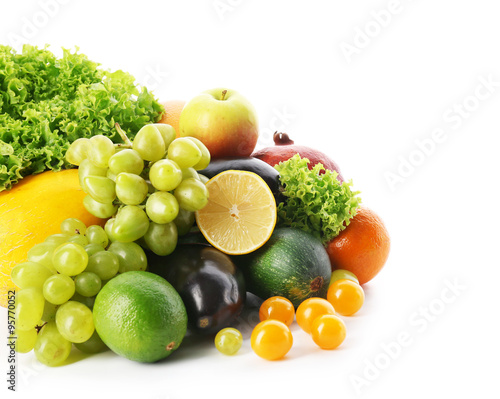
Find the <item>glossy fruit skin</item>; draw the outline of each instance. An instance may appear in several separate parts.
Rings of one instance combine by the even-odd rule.
[[[360,285],[353,281],[346,279],[342,279],[334,282],[329,288],[327,295],[327,299],[333,306],[338,314],[345,316],[351,316],[360,310],[364,302],[365,297],[364,292]]]
[[[332,271],[336,269],[345,269],[355,274],[358,279],[360,284],[364,284],[370,281],[378,274],[385,264],[388,258],[390,250],[390,239],[389,234],[381,218],[374,211],[362,206],[357,210],[357,214],[351,220],[349,225],[335,238],[325,245],[331,262]]]
[[[148,263],[150,271],[163,277],[172,284],[180,295],[186,307],[188,315],[188,324],[191,331],[203,334],[211,334],[216,333],[221,329],[230,325],[241,313],[246,297],[246,288],[242,273],[234,264],[230,257],[224,254],[215,248],[196,244],[184,244],[177,247],[173,253],[167,256],[161,257],[148,252]]]
[[[0,305],[6,307],[7,291],[15,288],[10,279],[11,269],[16,265],[26,260],[28,250],[36,244],[43,242],[49,235],[59,233],[61,222],[69,217],[77,218],[87,225],[97,224],[103,225],[104,221],[93,216],[84,207],[82,201],[86,195],[80,187],[77,169],[69,169],[58,172],[48,171],[39,174],[26,177],[14,185],[11,189],[0,192]]]
[[[188,101],[181,113],[179,121],[180,137],[192,136],[203,142],[210,152],[212,159],[227,157],[241,157],[250,156],[256,145],[259,136],[257,112],[249,101],[234,90],[222,88],[216,88],[204,92]]]
[[[251,156],[260,159],[272,166],[287,160],[298,153],[302,158],[306,158],[310,160],[308,167],[311,170],[317,163],[321,163],[327,169],[338,173],[337,179],[342,183],[344,180],[341,174],[339,166],[328,156],[321,151],[305,146],[295,145],[293,141],[289,140],[288,135],[281,133],[275,133],[273,138],[276,145],[273,147],[267,147],[259,150],[252,153]],[[320,174],[325,173],[322,170]]]
[[[346,334],[346,327],[344,322],[338,316],[329,314],[317,317],[313,322],[311,328],[311,335],[314,342],[322,349],[327,349],[329,350],[337,348],[345,340]]]
[[[295,315],[295,310],[292,303],[287,299],[283,297],[278,296],[274,296],[265,300],[261,305],[259,309],[259,317],[260,321],[271,319],[278,320],[284,323],[289,327],[293,322]]]
[[[282,188],[277,170],[265,162],[259,159],[251,157],[242,157],[238,158],[232,157],[227,158],[213,159],[205,169],[198,171],[201,174],[209,178],[209,179],[222,172],[228,170],[242,170],[255,173],[261,177],[267,184],[271,190],[277,201],[281,202],[285,199],[281,195],[281,188]]]
[[[256,325],[251,335],[251,347],[257,355],[267,360],[278,360],[284,357],[290,350],[293,344],[293,337],[290,330],[286,324],[277,320],[268,319]]]
[[[263,299],[269,298],[273,296],[282,296],[290,300],[295,308],[308,297],[321,297],[325,298],[331,276],[331,270],[328,256],[320,240],[310,234],[298,229],[285,227],[275,229],[270,239],[260,248],[249,254],[233,258],[243,270],[248,291]]]
[[[321,298],[308,298],[299,305],[296,312],[296,317],[297,323],[302,330],[310,334],[313,323],[317,317],[328,314],[335,315],[335,310],[333,306],[330,302],[325,299]]]

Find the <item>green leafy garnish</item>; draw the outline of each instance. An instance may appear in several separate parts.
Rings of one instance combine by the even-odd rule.
[[[90,137],[97,134],[103,134],[109,137],[115,142],[122,142],[116,130],[115,123],[119,123],[131,139],[143,125],[158,121],[163,108],[147,89],[138,87],[133,76],[120,70],[111,72],[100,69],[98,64],[90,60],[84,55],[64,49],[62,58],[58,58],[46,48],[39,50],[36,46],[24,45],[22,53],[17,54],[11,47],[0,45],[0,191],[10,188],[12,184],[30,174],[40,173],[48,169],[57,170],[71,166],[64,161],[65,152],[71,142],[81,137]]]
[[[298,228],[309,232],[321,239],[324,244],[338,235],[350,223],[350,219],[356,215],[356,211],[362,200],[356,196],[360,193],[351,191],[352,182],[346,182],[340,183],[337,179],[337,172],[324,169],[322,164],[318,163],[310,171],[308,168],[309,160],[297,154],[274,167],[280,174],[280,180],[284,188],[283,194],[287,197],[285,202],[280,203],[278,207],[278,224]],[[320,174],[320,170],[325,170],[325,174]]]

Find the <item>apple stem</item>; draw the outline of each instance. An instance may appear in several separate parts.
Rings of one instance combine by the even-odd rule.
[[[227,95],[227,90],[223,90],[222,93],[220,100],[223,101],[225,98],[226,93]]]

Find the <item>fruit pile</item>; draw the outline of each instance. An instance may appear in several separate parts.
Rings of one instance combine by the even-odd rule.
[[[321,349],[336,349],[346,338],[346,327],[342,319],[358,312],[365,299],[361,285],[375,277],[387,260],[390,244],[389,236],[381,219],[372,211],[360,205],[360,198],[340,174],[339,167],[324,154],[311,148],[295,145],[286,134],[275,133],[276,146],[254,152],[258,136],[257,116],[253,107],[244,97],[231,90],[214,89],[194,98],[167,118],[178,123],[178,131],[166,123],[149,124],[130,134],[134,141],[117,124],[116,129],[124,143],[115,144],[103,134],[76,140],[67,151],[65,160],[78,167],[78,181],[85,194],[81,207],[104,222],[87,226],[78,219],[68,218],[62,222],[59,233],[32,247],[27,254],[27,260],[12,268],[11,279],[20,289],[16,294],[16,349],[23,354],[35,348],[35,355],[42,363],[53,366],[63,364],[73,346],[88,353],[96,353],[108,348],[130,360],[152,362],[165,358],[180,346],[186,333],[215,336],[215,348],[227,355],[235,355],[243,343],[242,334],[235,327],[249,292],[261,299],[259,314],[261,322],[254,327],[249,343],[257,355],[268,360],[281,359],[293,346],[293,336],[289,326],[295,321]]]

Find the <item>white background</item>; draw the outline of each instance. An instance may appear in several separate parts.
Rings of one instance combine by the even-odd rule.
[[[294,325],[295,345],[283,361],[269,363],[252,354],[247,333],[242,351],[235,357],[221,356],[210,342],[188,342],[166,362],[150,365],[136,364],[109,353],[83,359],[70,365],[52,369],[39,365],[31,354],[19,356],[17,397],[43,397],[44,392],[55,398],[102,396],[108,389],[112,396],[159,399],[192,398],[304,397],[347,398],[493,397],[498,390],[499,325],[498,321],[499,235],[498,135],[500,126],[500,31],[498,2],[491,0],[309,1],[105,1],[26,0],[3,2],[0,17],[0,42],[22,49],[17,40],[39,45],[50,44],[52,51],[79,46],[81,51],[106,68],[127,70],[152,89],[161,100],[188,99],[207,89],[223,85],[241,91],[258,109],[262,134],[258,146],[270,145],[272,130],[287,131],[297,143],[319,148],[331,156],[362,193],[363,202],[383,218],[393,239],[390,257],[382,273],[365,286],[366,304],[357,316],[345,319],[349,335],[340,349],[322,352]],[[6,397],[6,364],[2,363],[0,382],[1,398]],[[5,312],[2,308],[0,335],[7,336]],[[422,153],[417,143],[427,143],[427,154]],[[431,137],[439,137],[439,143],[430,144]],[[396,347],[395,342],[404,338],[404,345]],[[1,345],[3,362],[6,345]]]

